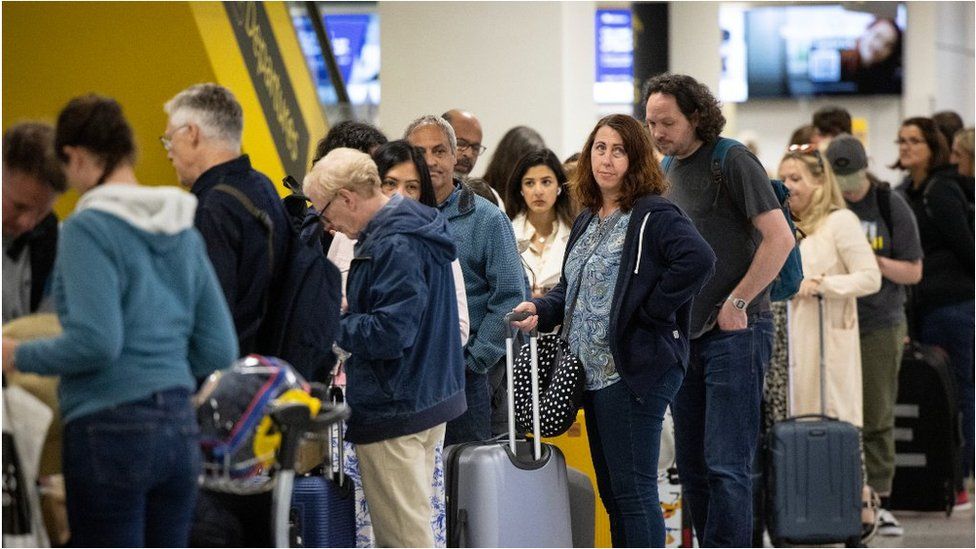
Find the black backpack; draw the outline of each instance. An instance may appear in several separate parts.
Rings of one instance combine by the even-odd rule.
[[[289,219],[286,253],[284,258],[273,258],[273,225],[267,213],[255,207],[248,197],[237,189],[223,184],[217,185],[215,189],[233,196],[261,223],[267,233],[273,284],[264,307],[265,311],[258,334],[257,347],[260,353],[280,358],[291,364],[307,381],[327,382],[336,360],[332,347],[338,331],[341,300],[341,278],[338,269],[324,255],[322,243],[323,229],[317,215],[308,209],[305,197],[296,191],[294,180],[288,177],[285,184],[294,193],[282,199]],[[273,277],[274,265],[280,265],[279,276]]]

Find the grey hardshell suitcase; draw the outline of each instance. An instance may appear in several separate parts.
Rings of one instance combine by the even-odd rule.
[[[844,543],[849,547],[859,546],[861,533],[861,508],[862,472],[858,429],[852,424],[827,416],[825,408],[825,380],[824,305],[822,297],[818,295],[820,322],[821,413],[792,417],[773,426],[768,437],[769,489],[769,532],[774,545]]]
[[[516,438],[515,431],[512,372],[514,357],[514,334],[510,321],[523,319],[528,316],[511,313],[504,318],[507,327],[506,360],[508,390],[508,438],[500,437],[489,441],[464,443],[445,448],[445,469],[447,496],[448,544],[453,547],[571,547],[573,543],[569,488],[565,458],[557,447],[541,443],[540,437],[535,436],[530,440]],[[530,335],[533,418],[533,433],[540,433],[538,382],[538,356],[536,350],[536,332]]]

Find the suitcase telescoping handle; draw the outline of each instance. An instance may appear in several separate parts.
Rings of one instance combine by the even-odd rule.
[[[825,336],[825,313],[824,296],[817,292],[816,297],[818,304],[819,328],[819,357],[820,383],[820,395],[821,415],[826,417],[826,405],[825,401],[826,397],[826,358],[825,353],[826,349]]]
[[[506,369],[508,413],[509,446],[512,456],[516,455],[515,413],[514,392],[514,339],[518,328],[512,327],[512,322],[522,321],[531,316],[529,312],[511,312],[504,316],[506,327]],[[541,435],[539,397],[537,330],[533,329],[529,334],[530,360],[531,395],[533,423],[533,456],[536,461],[541,460]]]

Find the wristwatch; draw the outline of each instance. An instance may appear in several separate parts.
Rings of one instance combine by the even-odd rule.
[[[731,302],[734,308],[740,311],[744,311],[748,304],[744,299],[734,297],[730,295],[726,300]]]

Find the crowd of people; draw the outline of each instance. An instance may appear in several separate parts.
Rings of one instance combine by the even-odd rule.
[[[430,524],[435,456],[444,445],[486,440],[505,430],[505,314],[529,313],[516,327],[561,332],[585,368],[584,412],[599,495],[609,514],[613,546],[664,546],[665,530],[657,489],[658,454],[665,411],[673,412],[677,470],[700,545],[748,547],[755,543],[753,474],[763,432],[777,420],[825,409],[863,430],[864,502],[880,496],[880,507],[866,506],[861,521],[897,536],[901,527],[887,509],[895,466],[893,430],[898,371],[906,336],[945,349],[950,359],[965,436],[960,480],[973,473],[973,130],[948,114],[906,119],[898,130],[895,167],[907,175],[894,189],[871,174],[865,148],[851,133],[851,115],[839,106],[822,109],[793,135],[776,171],[787,187],[802,240],[791,230],[763,165],[747,147],[735,143],[716,168],[714,154],[726,121],[712,91],[688,75],[662,74],[646,81],[641,99],[644,121],[616,113],[598,121],[579,152],[561,162],[536,131],[520,125],[503,136],[482,179],[471,175],[485,149],[481,120],[461,109],[416,117],[394,141],[364,122],[338,122],[320,141],[301,190],[323,230],[321,249],[342,274],[342,310],[335,343],[343,351],[350,416],[345,439],[354,444],[377,546],[435,546]],[[196,487],[201,465],[191,397],[200,380],[245,355],[265,352],[258,336],[287,254],[290,219],[273,183],[242,152],[243,110],[229,88],[200,83],[180,92],[163,106],[168,119],[160,140],[184,189],[137,182],[135,138],[119,103],[91,94],[70,100],[52,126],[31,122],[12,125],[3,135],[3,322],[42,311],[57,313],[62,335],[30,341],[3,338],[3,371],[59,376],[64,436],[63,465],[71,543],[84,546],[221,546],[270,544],[254,510],[268,501],[243,504]],[[801,251],[804,277],[794,297],[772,302],[769,287],[796,245]],[[68,186],[81,195],[74,212],[59,224],[51,206]],[[827,367],[826,392],[820,393],[819,299],[823,299]],[[207,521],[235,519],[236,538]],[[958,485],[958,504],[966,503],[966,487]]]

